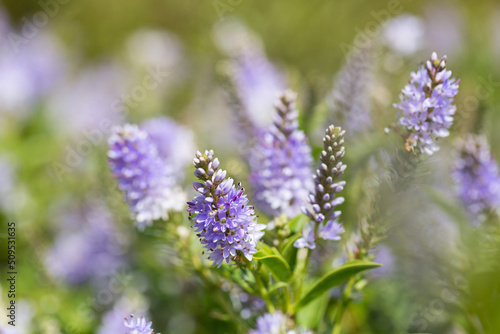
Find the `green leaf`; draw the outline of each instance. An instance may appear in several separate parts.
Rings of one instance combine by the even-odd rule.
[[[270,255],[262,257],[255,257],[253,258],[264,264],[277,280],[284,282],[289,279],[291,275],[291,271],[288,263],[284,260],[282,256],[276,254],[274,255]]]
[[[277,290],[281,288],[289,286],[288,285],[288,283],[282,282],[277,282],[270,287],[268,291],[270,295],[271,294],[273,293]]]
[[[298,233],[291,236],[284,245],[281,253],[282,253],[283,258],[286,260],[290,267],[292,271],[294,270],[296,262],[297,254],[297,249],[293,245],[295,241],[301,237],[301,233]]]
[[[310,219],[310,218],[303,214],[300,214],[290,220],[289,223],[289,227],[292,232],[295,233],[302,231],[302,230],[304,226]]]
[[[260,243],[258,251],[252,256],[255,258],[259,258],[275,254],[274,250],[271,247],[264,243]]]
[[[327,291],[336,286],[339,285],[346,280],[362,271],[382,266],[383,265],[372,262],[361,260],[346,263],[343,265],[329,272],[315,282],[309,290],[299,302],[296,307],[296,311],[322,295]]]
[[[323,294],[318,298],[313,301],[299,311],[296,316],[297,318],[297,322],[302,326],[306,328],[317,328],[324,318],[326,309],[330,300],[329,295]]]

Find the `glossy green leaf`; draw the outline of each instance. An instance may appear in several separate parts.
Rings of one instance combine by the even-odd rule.
[[[290,229],[293,233],[301,232],[304,226],[310,219],[310,218],[303,214],[299,214],[299,215],[290,220],[288,224]]]
[[[268,291],[270,295],[271,294],[273,293],[277,290],[281,288],[289,286],[288,285],[288,283],[284,282],[277,282],[270,287]]]
[[[355,275],[365,270],[372,269],[383,265],[372,262],[359,260],[346,263],[343,265],[331,271],[316,281],[308,291],[302,298],[296,306],[296,311],[308,304],[312,301],[319,297],[332,288],[339,285],[346,280]]]
[[[291,276],[291,271],[288,263],[284,260],[282,256],[274,254],[276,255],[270,255],[262,257],[253,257],[264,265],[278,281],[286,282]]]
[[[275,254],[274,250],[271,247],[264,243],[260,243],[258,251],[252,256],[255,258],[259,258]]]
[[[297,249],[293,245],[295,241],[301,237],[301,233],[297,233],[297,234],[291,236],[284,245],[281,252],[284,259],[286,260],[290,267],[292,271],[294,270],[296,262],[297,254]]]

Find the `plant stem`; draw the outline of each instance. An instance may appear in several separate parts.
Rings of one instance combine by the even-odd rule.
[[[286,313],[292,313],[292,306],[291,301],[290,294],[288,286],[286,286],[284,287],[285,303],[285,309]]]
[[[296,305],[299,301],[301,297],[303,282],[305,278],[307,271],[309,260],[311,253],[311,249],[308,249],[308,251],[300,274],[297,280],[297,287],[295,295],[295,303]]]
[[[339,334],[341,333],[342,323],[342,319],[345,311],[351,299],[350,297],[352,292],[353,284],[354,286],[355,280],[352,278],[350,278],[347,283],[346,287],[342,295],[342,297],[339,304],[335,314],[334,326],[333,327],[332,334]]]
[[[262,298],[266,304],[267,308],[270,313],[274,313],[275,309],[274,305],[271,300],[269,296],[268,292],[263,283],[259,275],[258,271],[250,262],[246,262],[251,271],[254,277],[257,284],[258,290]]]
[[[205,286],[214,292],[217,301],[220,307],[233,319],[233,323],[236,328],[237,332],[241,332],[241,329],[245,327],[242,321],[240,316],[235,313],[233,309],[228,303],[220,288],[217,283],[213,282],[207,270],[203,265],[201,261],[199,256],[198,256],[192,252],[190,246],[192,238],[191,233],[188,238],[184,244],[184,248],[188,250],[189,257],[194,268],[197,273],[202,280]]]
[[[301,297],[303,282],[305,278],[312,250],[308,248],[308,250],[300,276],[298,278],[297,288],[295,296],[295,303],[296,305],[299,301]],[[317,232],[319,225],[318,221],[317,223],[316,221],[314,230],[314,234],[317,235]]]

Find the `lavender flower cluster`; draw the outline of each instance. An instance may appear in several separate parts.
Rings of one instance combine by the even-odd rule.
[[[229,262],[231,258],[237,258],[240,254],[250,261],[257,250],[257,242],[262,236],[265,225],[257,224],[253,206],[248,205],[249,200],[240,186],[235,186],[231,178],[226,178],[226,171],[219,168],[219,160],[214,157],[214,152],[211,150],[204,153],[197,152],[194,162],[195,170],[194,174],[202,182],[194,182],[193,185],[196,191],[200,193],[188,205],[189,217],[204,247],[210,252],[209,259],[219,267],[223,261]]]
[[[293,245],[298,248],[308,248],[313,249],[316,247],[315,240],[317,236],[325,240],[340,240],[339,234],[344,233],[344,228],[338,221],[341,212],[334,209],[345,201],[343,197],[336,197],[336,194],[343,190],[346,181],[334,182],[341,177],[347,166],[340,161],[345,155],[344,140],[345,131],[338,127],[331,125],[326,129],[325,137],[323,139],[324,149],[321,153],[320,159],[321,163],[320,167],[313,176],[315,184],[315,192],[309,195],[309,202],[312,208],[304,208],[304,212],[312,221],[305,228],[303,232],[303,237],[299,238]]]
[[[250,168],[250,180],[255,190],[255,204],[267,214],[271,216],[277,216],[284,214],[289,217],[293,217],[300,213],[300,209],[305,203],[309,192],[313,187],[311,176],[312,172],[310,165],[312,161],[310,148],[307,143],[307,139],[303,132],[298,129],[298,112],[295,107],[296,94],[289,90],[281,95],[278,102],[275,106],[275,119],[269,128],[260,137],[251,152],[249,160]]]
[[[417,148],[420,152],[431,155],[439,149],[436,140],[440,138],[446,137],[450,134],[448,130],[452,124],[456,108],[452,101],[457,94],[459,81],[451,77],[452,72],[446,69],[446,55],[439,60],[436,53],[432,53],[431,59],[419,68],[417,72],[412,73],[409,83],[403,89],[400,96],[401,101],[393,105],[400,110],[398,124],[406,128],[408,132],[405,136],[406,141],[405,148],[409,151],[413,151]]]
[[[453,175],[457,185],[457,191],[462,201],[466,206],[470,213],[477,217],[477,215],[486,213],[492,210],[497,210],[500,206],[500,178],[497,161],[491,156],[489,146],[485,137],[473,135],[469,135],[458,143],[458,156],[456,160]]]
[[[153,220],[160,219],[167,219],[169,210],[181,210],[185,199],[185,195],[178,186],[168,157],[164,156],[150,134],[135,125],[125,124],[127,125],[115,127],[111,136],[108,141],[110,148],[108,153],[109,165],[114,176],[117,180],[119,189],[125,193],[125,197],[130,206],[132,214],[139,228],[151,225]]]
[[[314,175],[311,169],[312,153],[305,134],[299,128],[295,93],[287,89],[280,97],[275,107],[274,120],[266,130],[255,127],[258,137],[248,156],[250,171],[249,179],[255,194],[255,203],[270,217],[286,216],[292,218],[302,211],[309,219],[302,232],[302,236],[294,242],[294,247],[316,249],[316,239],[339,240],[345,231],[339,220],[341,212],[338,208],[345,200],[339,194],[347,183],[340,180],[346,169],[343,159],[345,154],[344,139],[346,133],[342,128],[331,125],[325,131],[319,166]],[[197,193],[192,201],[187,202],[189,219],[209,259],[218,267],[233,260],[254,276],[262,301],[270,312],[257,319],[256,328],[249,334],[313,333],[295,327],[294,318],[279,311],[274,312],[274,305],[261,279],[260,270],[270,276],[281,277],[274,273],[266,273],[266,269],[250,262],[259,249],[258,244],[264,234],[265,225],[258,224],[254,209],[240,184],[236,184],[220,166],[220,162],[211,149],[202,153],[198,151],[193,161],[197,181],[192,184]],[[150,120],[140,127],[128,124],[116,128],[110,139],[109,164],[139,226],[143,227],[160,218],[166,219],[168,210],[182,208],[180,201],[183,195],[177,185],[182,166],[172,160],[173,152],[184,144],[182,140],[167,148],[164,142],[172,142],[170,135],[178,129],[166,120]],[[395,105],[400,111],[399,125],[408,131],[403,135],[407,150],[430,154],[437,151],[436,139],[448,136],[455,111],[453,100],[458,91],[458,83],[446,68],[446,57],[439,59],[434,52],[431,59],[413,75],[408,85],[403,89],[400,103]],[[486,142],[477,138],[468,138],[461,147],[461,154],[454,173],[463,200],[475,214],[500,206],[500,178],[496,162],[491,158]],[[133,334],[153,334],[152,323],[145,318],[125,320],[125,325]],[[346,109],[348,103],[337,96],[337,103]],[[279,252],[279,240],[275,239],[276,246],[273,251]],[[355,109],[364,109],[362,102]]]
[[[134,320],[133,315],[131,315],[130,320],[125,318],[124,323],[125,327],[129,329],[129,334],[154,334],[152,327],[151,329],[152,323],[153,322],[147,322],[144,317],[136,318]]]

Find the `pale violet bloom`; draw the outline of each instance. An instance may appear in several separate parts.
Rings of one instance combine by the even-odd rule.
[[[175,157],[165,157],[160,152],[160,148],[147,131],[140,128],[136,125],[126,124],[123,127],[119,126],[114,128],[113,132],[108,141],[109,146],[108,157],[109,166],[118,184],[119,189],[123,191],[133,217],[137,225],[141,229],[152,224],[154,220],[160,219],[167,220],[169,210],[180,211],[184,206],[186,195],[177,182],[177,178],[170,163]]]
[[[125,319],[124,322],[125,327],[129,330],[127,334],[152,334],[154,333],[152,327],[152,322],[147,322],[144,317],[135,318],[135,320],[132,314],[129,319]]]
[[[59,132],[65,135],[85,138],[95,145],[105,142],[112,125],[124,123],[128,109],[134,101],[125,95],[129,90],[129,75],[120,64],[110,61],[92,65],[79,72],[74,76],[68,78],[48,100],[49,115],[54,123],[59,126]]]
[[[383,40],[388,47],[395,52],[404,56],[411,55],[422,49],[425,35],[425,23],[421,18],[407,14],[402,14],[385,22],[382,28]]]

